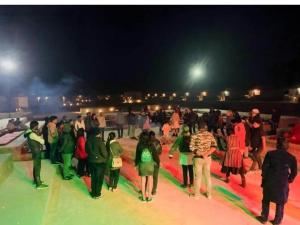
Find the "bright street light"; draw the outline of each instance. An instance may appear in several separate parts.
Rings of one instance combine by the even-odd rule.
[[[204,73],[204,70],[203,65],[202,65],[198,63],[191,67],[190,71],[190,75],[193,80],[197,80],[203,77]]]
[[[3,58],[5,59],[1,59],[0,63],[1,67],[1,71],[2,70],[5,72],[13,72],[17,70],[17,65],[15,61],[9,58]]]

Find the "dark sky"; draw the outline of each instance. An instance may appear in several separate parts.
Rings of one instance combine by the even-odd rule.
[[[16,80],[24,89],[35,80],[50,86],[59,83],[76,85],[77,89],[89,87],[100,93],[120,93],[127,90],[161,90],[165,91],[182,90],[218,89],[231,88],[241,89],[250,88],[256,85],[274,88],[299,84],[298,66],[288,71],[291,76],[275,77],[279,72],[278,68],[286,72],[289,63],[299,59],[300,41],[299,20],[300,6],[0,6],[0,55],[7,54],[15,55],[21,63]],[[203,60],[207,61],[205,76],[202,80],[192,83],[187,82],[189,69],[193,63],[201,62]],[[70,79],[64,82],[63,78]]]

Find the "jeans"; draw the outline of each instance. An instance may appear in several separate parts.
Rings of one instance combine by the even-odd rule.
[[[103,183],[106,166],[106,163],[90,163],[91,179],[91,193],[92,197],[97,197],[101,196],[102,185]]]
[[[253,161],[253,163],[250,169],[250,170],[254,170],[256,166],[257,163],[260,170],[262,167],[262,159],[260,153],[262,152],[258,149],[253,149],[250,153],[249,155],[250,157]]]
[[[89,173],[89,167],[87,159],[78,159],[77,172],[77,173],[79,176],[88,175]]]
[[[118,138],[123,138],[123,124],[118,124],[117,126]]]
[[[119,179],[120,169],[116,169],[114,170],[110,170],[110,175],[109,184],[110,182],[109,186],[115,189],[117,188],[117,186]]]
[[[100,128],[100,132],[102,140],[105,141],[104,138],[104,134],[105,130],[104,126],[102,129],[100,126],[99,130]]]
[[[194,175],[194,192],[196,197],[200,195],[200,191],[202,179],[202,173],[203,175],[207,185],[207,195],[210,196],[211,194],[211,186],[212,188],[211,181],[210,169],[211,163],[211,157],[208,157],[204,158],[195,158],[193,159]]]
[[[274,221],[275,223],[280,224],[283,218],[284,210],[284,204],[276,204],[276,211]],[[267,221],[268,219],[269,213],[270,201],[263,199],[262,204],[262,211],[261,215],[264,220]]]
[[[64,178],[69,177],[73,175],[71,168],[72,154],[62,154],[63,162],[63,174]]]
[[[182,165],[183,179],[183,183],[186,187],[188,184],[188,175],[189,177],[189,184],[192,185],[193,185],[194,181],[194,178],[193,165]]]
[[[160,166],[156,165],[154,167],[153,177],[153,181],[152,194],[155,193],[156,193],[158,184],[158,177],[159,171],[159,167]]]
[[[33,174],[34,182],[36,185],[37,186],[41,185],[40,173],[41,169],[41,153],[39,150],[38,152],[34,152],[32,153],[33,163]]]
[[[57,157],[58,152],[57,151],[58,145],[57,141],[56,143],[50,143],[50,157],[51,163],[56,163],[58,160],[58,155]]]
[[[135,125],[128,125],[128,136],[131,138],[135,137]]]

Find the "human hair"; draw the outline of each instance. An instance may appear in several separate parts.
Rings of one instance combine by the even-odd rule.
[[[280,133],[279,134],[277,138],[277,143],[276,145],[277,149],[282,150],[287,150],[289,146],[289,144],[286,136],[288,135],[284,132],[282,132]]]
[[[147,131],[142,131],[142,132],[139,137],[139,140],[138,145],[144,148],[144,147],[148,147],[149,145],[149,132]]]
[[[82,118],[82,116],[80,115],[78,115],[77,118],[78,119]]]
[[[150,131],[149,134],[150,139],[151,137],[155,137],[155,132],[154,131]]]
[[[30,122],[30,129],[34,129],[34,128],[38,127],[39,124],[38,121],[34,120]]]
[[[84,136],[84,130],[85,129],[81,128],[79,130],[78,128],[77,135],[79,137]]]
[[[199,129],[206,129],[207,127],[207,125],[204,121],[200,120],[198,124]]]
[[[58,118],[59,117],[52,115],[54,116],[50,116],[49,121],[52,122]]]
[[[234,129],[235,128],[231,125],[226,128],[226,132],[228,136],[231,135],[235,134]]]

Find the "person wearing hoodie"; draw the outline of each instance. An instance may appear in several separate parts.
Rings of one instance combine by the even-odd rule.
[[[25,132],[24,137],[27,138],[27,142],[30,149],[32,153],[33,163],[33,173],[34,185],[35,183],[37,189],[41,189],[46,188],[49,186],[42,182],[40,177],[41,165],[41,153],[43,146],[45,143],[44,139],[39,135],[38,128],[39,125],[37,121],[31,121],[30,126],[30,128]]]
[[[64,125],[63,132],[61,137],[61,141],[62,145],[61,146],[61,150],[63,162],[63,176],[64,180],[68,180],[72,179],[73,175],[74,175],[71,169],[71,164],[72,158],[75,148],[75,142],[74,137],[72,134],[72,128],[70,123],[65,123]]]
[[[190,149],[190,144],[191,136],[189,130],[189,126],[184,124],[182,127],[182,131],[181,135],[177,137],[175,143],[173,144],[169,153],[169,158],[173,158],[173,156],[174,152],[178,149],[180,153],[179,162],[182,167],[183,181],[182,187],[185,188],[188,186],[188,175],[189,177],[189,186],[193,186],[194,181],[193,164],[193,154],[191,150]]]
[[[121,155],[123,151],[122,147],[121,146],[117,140],[116,142],[116,135],[114,132],[110,132],[107,140],[106,147],[109,154],[109,164],[108,162],[109,170],[109,189],[112,191],[116,190],[119,178],[120,170],[122,166],[122,162]]]
[[[101,132],[99,128],[97,127],[98,128],[93,128],[90,135],[87,139],[86,146],[86,150],[88,154],[88,160],[90,168],[91,176],[91,193],[90,193],[92,198],[97,199],[101,197],[101,193],[103,181],[108,159],[108,153],[106,149],[105,145],[101,137]]]

